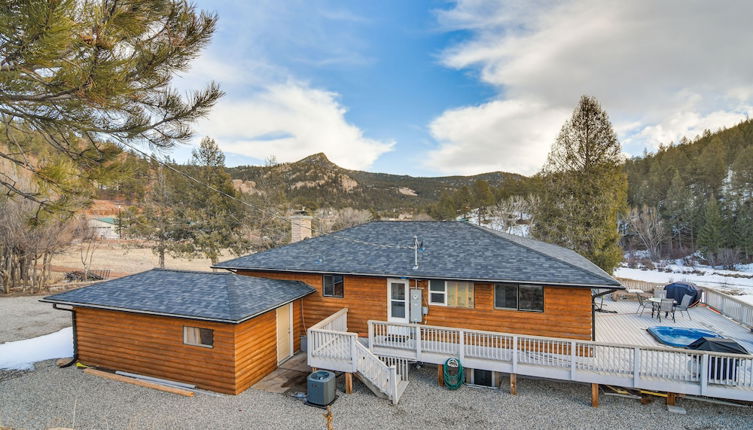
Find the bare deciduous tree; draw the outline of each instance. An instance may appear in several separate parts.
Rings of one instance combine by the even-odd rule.
[[[364,210],[354,209],[349,207],[341,209],[320,209],[316,211],[314,215],[315,223],[315,229],[317,234],[324,234],[340,230],[369,222],[372,218],[371,212]]]
[[[667,240],[667,231],[657,209],[645,205],[641,208],[632,208],[629,217],[628,222],[631,230],[640,241],[649,253],[652,260],[658,260],[660,256],[661,245]]]

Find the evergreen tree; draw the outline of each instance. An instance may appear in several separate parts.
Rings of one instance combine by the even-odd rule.
[[[613,130],[607,114],[594,97],[583,96],[570,119],[564,124],[549,154],[544,170],[544,184],[533,233],[538,238],[570,248],[584,255],[606,271],[611,272],[622,259],[622,251],[619,245],[618,217],[627,211],[627,179],[621,165],[621,147]]]
[[[735,234],[737,240],[736,244],[740,251],[745,257],[747,260],[753,256],[753,205],[747,205],[740,208],[737,215],[734,226]]]
[[[495,197],[487,181],[479,179],[473,183],[472,189],[474,204],[477,208],[477,214],[479,225],[486,217],[487,207],[493,205],[495,202]]]
[[[732,177],[732,184],[733,188],[739,196],[745,200],[753,200],[753,145],[752,145],[740,151],[732,165],[733,176]]]
[[[168,148],[191,137],[190,123],[208,112],[222,94],[215,84],[182,98],[170,85],[174,73],[187,70],[190,63],[210,40],[216,24],[216,17],[197,12],[194,6],[182,0],[106,0],[94,1],[60,0],[54,1],[20,0],[3,2],[0,9],[0,119],[6,128],[30,135],[39,135],[50,150],[64,155],[65,169],[48,167],[32,148],[23,145],[22,139],[13,133],[8,141],[0,143],[0,156],[18,168],[35,174],[36,184],[20,190],[13,180],[0,176],[0,186],[12,193],[42,203],[48,211],[70,207],[65,196],[77,193],[77,188],[69,183],[71,176],[96,178],[120,151],[114,144],[146,144],[161,148]]]
[[[249,242],[243,235],[244,218],[246,213],[242,204],[227,195],[237,197],[237,193],[233,187],[230,177],[225,170],[225,157],[213,139],[207,137],[202,140],[198,149],[193,151],[191,165],[186,169],[198,179],[201,185],[191,181],[184,181],[185,189],[179,191],[181,198],[176,209],[176,221],[173,232],[179,239],[170,245],[170,251],[175,254],[187,257],[200,257],[209,258],[213,265],[217,262],[223,250],[228,249],[237,255],[249,250]]]
[[[678,170],[674,169],[671,183],[664,201],[663,210],[665,217],[669,220],[672,240],[676,240],[678,247],[682,247],[683,243],[683,236],[692,234],[693,202],[693,197],[689,189],[684,182]]]
[[[174,207],[178,204],[178,189],[183,190],[187,187],[181,185],[186,179],[171,170],[154,161],[151,167],[152,176],[150,188],[139,205],[130,207],[119,216],[119,223],[124,229],[126,235],[147,240],[151,245],[151,249],[158,258],[158,267],[165,268],[165,257],[180,240],[186,238],[189,229],[177,219]],[[175,166],[169,159],[166,163]]]
[[[725,239],[724,236],[724,228],[722,216],[715,198],[710,198],[704,209],[704,220],[703,227],[699,230],[698,243],[700,249],[708,260],[715,264],[718,253],[724,246]]]

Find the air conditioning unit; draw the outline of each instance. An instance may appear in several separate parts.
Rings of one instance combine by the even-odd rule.
[[[335,399],[336,385],[335,373],[322,370],[310,374],[307,379],[307,401],[312,404],[322,406],[330,405]]]

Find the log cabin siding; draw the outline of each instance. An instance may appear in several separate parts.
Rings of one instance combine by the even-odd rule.
[[[276,309],[274,309],[237,325],[235,331],[235,375],[236,381],[235,394],[242,392],[266,376],[277,368],[277,330]],[[300,350],[300,337],[302,333],[301,307],[302,301],[299,299],[292,302],[293,314],[293,352]]]
[[[128,312],[76,307],[76,331],[79,360],[84,364],[194,384],[199,388],[230,394],[237,394],[245,390],[277,368],[276,310],[270,311],[238,324],[222,323],[171,317],[148,315]],[[214,330],[214,344],[212,348],[183,344],[183,326],[208,328]],[[300,350],[300,337],[303,332],[301,306],[302,300],[293,301],[293,331],[294,351]]]
[[[429,306],[429,314],[424,316],[423,324],[542,336],[590,340],[592,329],[590,288],[559,287],[544,286],[544,311],[540,312],[494,309],[493,285],[489,283],[474,283],[474,309],[433,305],[428,305],[427,281],[418,281],[419,288],[423,289],[424,306]],[[343,308],[348,307],[348,330],[366,336],[368,329],[368,320],[387,320],[387,278],[345,275],[344,280],[344,298],[322,297],[322,274],[284,272],[244,271],[239,270],[237,274],[278,279],[303,281],[318,291],[303,299],[303,322],[307,328]],[[414,288],[416,281],[410,280],[410,287]]]
[[[231,324],[106,310],[76,307],[76,331],[79,360],[85,364],[194,384],[200,388],[231,394],[236,393],[235,376],[235,326]],[[183,326],[208,328],[214,330],[214,344],[212,348],[183,344]]]

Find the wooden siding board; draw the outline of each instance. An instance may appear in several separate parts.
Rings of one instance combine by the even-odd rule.
[[[427,281],[418,281],[418,287],[423,289],[424,306],[429,306],[429,314],[425,316],[423,324],[544,336],[590,340],[592,329],[590,288],[545,286],[544,299],[544,312],[535,312],[495,309],[493,305],[494,297],[492,283],[474,283],[474,309],[428,305]],[[366,336],[368,329],[368,320],[387,320],[387,278],[358,276],[345,276],[344,298],[322,297],[322,274],[253,271],[237,271],[243,275],[303,281],[318,291],[303,299],[302,331],[343,308],[348,307],[348,330]],[[410,280],[410,288],[416,287],[416,280]]]
[[[233,325],[196,320],[76,307],[78,353],[80,360],[86,364],[190,383],[198,387],[225,393],[233,393],[235,389],[233,342]],[[214,348],[207,348],[183,344],[183,325],[213,329],[215,337]]]

